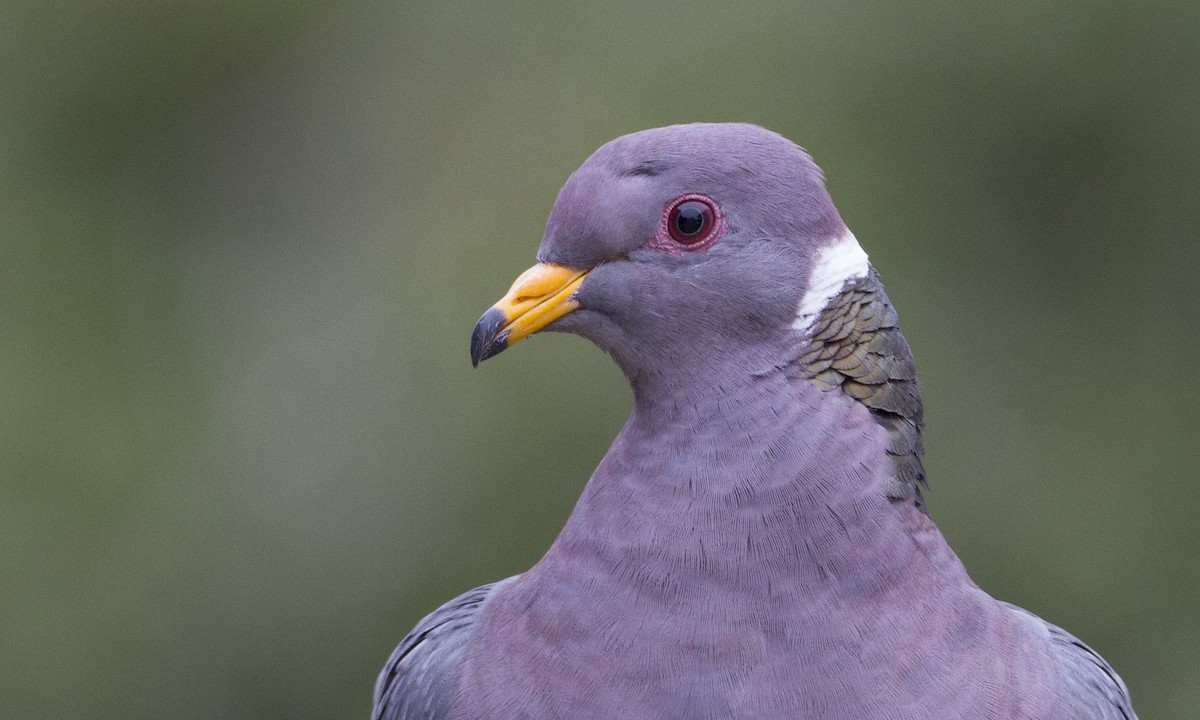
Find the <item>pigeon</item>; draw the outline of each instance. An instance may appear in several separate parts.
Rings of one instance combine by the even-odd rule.
[[[884,719],[1134,720],[1127,687],[1104,659],[1074,636],[1026,611],[991,597],[972,581],[927,512],[922,435],[924,417],[914,360],[879,275],[829,199],[822,172],[802,148],[774,132],[749,124],[687,124],[637,132],[604,144],[569,178],[553,205],[535,265],[477,322],[470,353],[475,365],[540,330],[574,333],[590,340],[615,360],[633,389],[633,411],[588,483],[560,534],[536,566],[517,576],[471,590],[427,615],[395,650],[376,682],[373,717],[379,720],[721,719],[860,720]]]

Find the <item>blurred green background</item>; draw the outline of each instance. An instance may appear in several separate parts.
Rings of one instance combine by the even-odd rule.
[[[1065,626],[1102,651],[1128,680],[1142,718],[1196,718],[1200,712],[1198,401],[1200,394],[1200,210],[1200,14],[1195,3],[925,3],[919,12],[891,4],[404,3],[313,0],[49,1],[0,5],[0,718],[365,718],[376,670],[418,617],[463,590],[526,569],[550,543],[631,404],[619,371],[580,338],[541,337],[472,372],[466,344],[475,319],[531,261],[558,186],[602,141],[645,127],[695,120],[748,120],[805,144],[826,170],[834,199],[883,274],[923,373],[932,513],[981,586]]]

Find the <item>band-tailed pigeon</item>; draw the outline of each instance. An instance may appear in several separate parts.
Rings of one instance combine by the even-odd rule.
[[[878,275],[830,201],[819,169],[802,149],[777,134],[747,124],[698,124],[643,131],[607,143],[570,176],[551,212],[536,264],[477,323],[470,347],[475,364],[540,329],[582,334],[612,356],[628,378],[635,398],[633,413],[593,475],[559,537],[536,565],[521,575],[472,590],[424,618],[392,654],[376,685],[374,718],[407,720],[684,719],[1133,719],[1124,683],[1100,656],[1070,634],[1015,606],[995,600],[973,583],[923,507],[923,410],[912,356]]]

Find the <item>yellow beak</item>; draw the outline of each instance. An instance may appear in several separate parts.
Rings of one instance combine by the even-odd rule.
[[[575,294],[588,271],[552,264],[542,263],[532,267],[520,275],[506,295],[483,315],[475,326],[471,341],[471,359],[475,366],[579,307]]]

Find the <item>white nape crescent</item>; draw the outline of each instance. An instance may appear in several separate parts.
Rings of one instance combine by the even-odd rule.
[[[846,281],[866,276],[869,271],[868,257],[853,234],[848,229],[842,236],[819,252],[808,284],[808,288],[799,305],[792,327],[801,332],[807,332],[831,298],[840,292]]]

